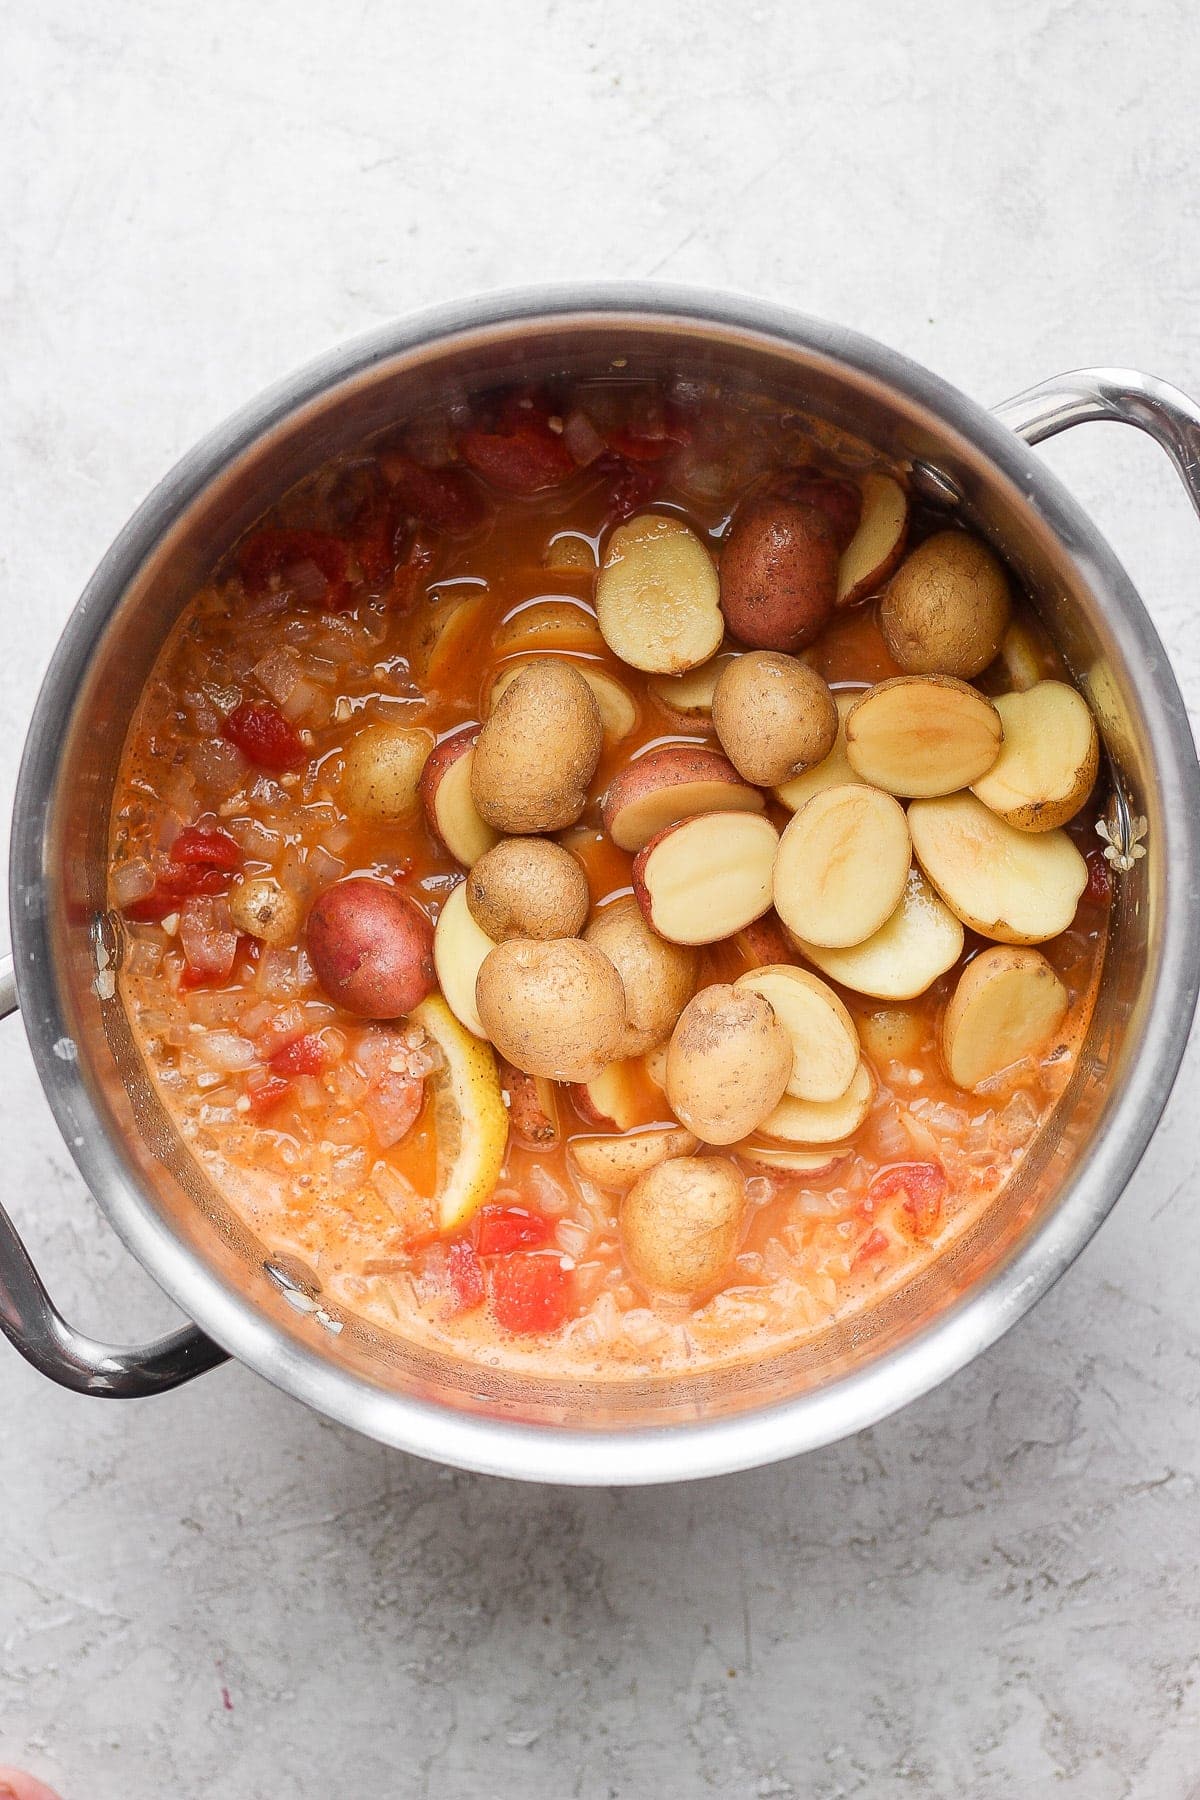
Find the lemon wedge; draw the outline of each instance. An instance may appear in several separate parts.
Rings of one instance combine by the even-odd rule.
[[[450,1231],[464,1224],[491,1194],[500,1175],[507,1147],[508,1121],[492,1047],[467,1031],[438,994],[420,1003],[410,1016],[440,1048],[445,1064],[431,1076],[437,1146],[437,1203],[442,1231]]]

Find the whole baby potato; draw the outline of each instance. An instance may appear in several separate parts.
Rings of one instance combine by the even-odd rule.
[[[667,1051],[666,1094],[675,1117],[705,1143],[730,1144],[753,1132],[779,1103],[791,1076],[793,1055],[792,1039],[768,1002],[752,991],[718,983],[701,990],[689,1003],[678,1020]]]
[[[511,939],[496,946],[484,959],[476,978],[476,1006],[485,1034],[504,1058],[528,1074],[577,1083],[593,1080],[617,1055],[625,1032],[625,996],[615,967],[599,950],[577,938]]]
[[[744,779],[758,786],[778,786],[792,775],[823,760],[833,748],[838,728],[838,712],[828,685],[816,671],[792,657],[776,651],[752,651],[730,661],[722,671],[713,693],[712,716],[717,736],[731,763]]]
[[[715,1286],[734,1257],[744,1210],[744,1182],[733,1164],[725,1159],[702,1157],[675,1157],[657,1164],[633,1185],[621,1206],[619,1223],[626,1259],[636,1278],[648,1289],[677,1296],[700,1297]]]
[[[614,964],[625,994],[626,1034],[616,1055],[623,1059],[639,1056],[665,1041],[695,990],[698,968],[698,953],[692,948],[667,942],[650,928],[636,899],[628,894],[601,908],[584,933],[586,941],[600,951]]]
[[[297,895],[280,884],[274,877],[265,875],[246,878],[236,883],[227,900],[234,927],[240,932],[256,938],[269,946],[280,946],[294,941],[299,931],[303,916],[301,902]]]
[[[337,791],[347,812],[357,818],[384,825],[405,821],[417,811],[419,800],[418,792],[421,775],[435,741],[433,734],[425,729],[378,722],[359,731],[347,746]]]
[[[750,497],[738,507],[723,544],[720,563],[720,605],[729,629],[742,643],[751,647],[793,652],[812,642],[833,612],[836,599],[839,556],[838,540],[834,525],[824,511],[804,501],[768,491]]]
[[[603,728],[597,700],[585,679],[563,659],[540,659],[527,665],[502,693],[480,733],[474,749],[470,788],[478,814],[497,831],[515,834],[553,832],[572,824],[583,810],[603,744]]]
[[[414,901],[386,883],[366,877],[351,877],[333,884],[320,895],[309,912],[306,934],[308,955],[319,983],[333,1002],[362,1017],[388,1019],[408,1014],[435,989],[436,979],[433,957],[433,926]]]
[[[506,838],[494,846],[472,866],[466,882],[467,905],[476,924],[497,943],[516,937],[545,939],[577,936],[585,921],[590,902],[587,878],[578,860],[563,846],[543,838]]]
[[[967,680],[983,671],[997,656],[1012,613],[1009,583],[1003,565],[984,543],[960,530],[946,530],[929,537],[905,558],[882,596],[879,613],[880,628],[893,659],[906,674],[943,674]]]

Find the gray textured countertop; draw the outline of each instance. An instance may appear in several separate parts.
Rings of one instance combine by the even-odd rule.
[[[730,1798],[1195,1800],[1200,1760],[1200,1369],[1196,1047],[1166,1119],[1122,1205],[1068,1277],[1008,1339],[943,1389],[870,1433],[797,1463],[680,1490],[567,1493],[447,1473],[352,1438],[234,1368],[152,1403],[113,1407],[56,1392],[0,1346],[0,1761],[26,1761],[73,1800],[561,1800]],[[4,816],[37,679],[81,583],[137,500],[194,438],[250,392],[341,336],[462,289],[599,272],[734,284],[845,321],[892,343],[986,401],[1085,362],[1133,362],[1200,392],[1197,14],[1188,4],[935,4],[888,19],[869,2],[669,10],[625,0],[335,7],[214,1],[202,10],[19,0],[7,9],[0,201],[0,463]],[[102,1226],[55,1132],[15,1021],[0,1040],[5,1196],[63,1304],[84,1327],[133,1338],[169,1322],[172,1310]],[[1114,542],[1157,619],[1194,709],[1200,701],[1199,529],[1165,460],[1133,434],[1087,429],[1045,452]]]

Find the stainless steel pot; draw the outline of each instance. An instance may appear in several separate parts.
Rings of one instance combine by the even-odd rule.
[[[487,297],[410,318],[328,355],[255,401],[190,453],[139,509],[97,570],[66,628],[38,698],[20,772],[12,842],[11,917],[16,979],[0,978],[0,1013],[19,1005],[48,1100],[82,1175],[120,1237],[196,1324],[154,1344],[122,1351],[80,1336],[56,1314],[8,1219],[0,1212],[0,1328],[39,1370],[80,1392],[128,1397],[167,1389],[232,1355],[319,1410],[387,1443],[448,1463],[516,1477],[574,1483],[629,1483],[694,1478],[787,1457],[868,1426],[962,1367],[1018,1319],[1068,1266],[1121,1194],[1155,1127],[1184,1049],[1200,972],[1200,774],[1182,700],[1151,622],[1110,548],[1029,447],[1074,423],[1108,418],[1143,428],[1170,453],[1200,510],[1200,410],[1174,388],[1130,371],[1083,371],[1042,385],[990,413],[905,358],[838,327],[744,299],[660,286],[534,290]],[[510,377],[609,371],[615,364],[630,376],[692,373],[740,390],[777,389],[824,426],[864,439],[907,466],[920,493],[986,532],[1025,580],[1101,722],[1115,794],[1108,825],[1122,864],[1102,993],[1079,1066],[1056,1115],[988,1216],[903,1294],[812,1347],[722,1376],[617,1386],[523,1380],[427,1353],[337,1313],[274,1267],[191,1161],[140,1070],[119,1001],[96,996],[97,952],[105,959],[104,868],[108,799],[123,739],[144,676],[192,583],[278,493],[316,464],[412,409],[457,399]]]

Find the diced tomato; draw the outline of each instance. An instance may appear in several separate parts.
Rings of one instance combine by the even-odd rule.
[[[450,1316],[472,1310],[483,1302],[485,1295],[484,1272],[475,1249],[467,1238],[458,1238],[447,1247],[444,1274],[450,1302]]]
[[[347,602],[349,551],[343,541],[329,533],[307,530],[264,527],[251,535],[240,547],[237,558],[239,571],[248,590],[254,594],[266,591],[272,576],[281,576],[305,563],[313,563],[324,577],[327,585],[321,604],[327,610],[338,610]]]
[[[256,765],[276,773],[298,770],[308,761],[308,754],[296,731],[271,702],[243,702],[228,715],[223,730],[224,736],[232,742]]]
[[[661,484],[660,474],[655,468],[637,465],[612,450],[601,453],[589,467],[589,473],[602,478],[608,495],[608,512],[615,518],[624,519],[648,504],[656,495]]]
[[[215,868],[189,867],[169,864],[156,875],[155,886],[149,894],[123,908],[126,918],[133,922],[160,922],[170,914],[179,910],[188,898],[198,895],[216,896],[227,892],[232,878],[229,872]]]
[[[859,1246],[852,1260],[851,1269],[856,1269],[868,1262],[875,1261],[886,1252],[889,1246],[889,1240],[882,1230],[874,1228]]]
[[[481,1256],[505,1255],[522,1248],[536,1248],[547,1244],[553,1229],[552,1221],[543,1215],[520,1208],[489,1205],[482,1208],[478,1218],[476,1246]]]
[[[514,422],[497,432],[472,428],[464,432],[459,441],[460,454],[471,469],[495,487],[515,495],[531,495],[564,482],[574,474],[576,465],[561,435],[551,430],[544,415],[532,410],[527,414],[517,414]]]
[[[424,1099],[424,1078],[404,1072],[385,1072],[372,1081],[363,1107],[379,1145],[386,1149],[398,1142],[411,1130],[421,1111]]]
[[[186,828],[179,833],[170,850],[170,858],[173,863],[190,867],[205,867],[225,871],[236,871],[242,863],[241,849],[232,837],[221,829],[195,826]]]
[[[1085,857],[1088,871],[1088,880],[1081,899],[1082,903],[1098,907],[1106,907],[1111,903],[1112,879],[1110,866],[1099,845],[1087,850]]]
[[[894,1165],[879,1172],[869,1184],[863,1211],[871,1213],[888,1201],[902,1196],[901,1223],[912,1236],[920,1241],[934,1235],[940,1223],[949,1182],[941,1163],[930,1161]]]
[[[181,907],[187,899],[197,896],[218,896],[228,891],[233,874],[241,865],[242,853],[234,839],[218,828],[186,827],[177,837],[170,853],[156,873],[155,885],[151,892],[123,909],[126,917],[133,922],[158,922]]]
[[[656,463],[664,460],[677,449],[691,442],[692,434],[690,427],[678,416],[669,412],[654,423],[655,428],[639,429],[636,424],[618,428],[608,434],[608,442],[612,450],[623,457],[638,463]]]
[[[402,526],[395,504],[390,495],[371,497],[361,508],[354,522],[352,542],[354,558],[364,579],[373,586],[383,584],[392,573],[396,563]]]
[[[502,1327],[515,1332],[548,1332],[557,1329],[566,1318],[569,1298],[569,1279],[558,1255],[518,1252],[497,1260],[489,1266],[488,1279],[491,1304],[496,1320]]]
[[[382,457],[382,467],[396,500],[406,515],[437,532],[453,536],[469,533],[481,522],[486,512],[484,497],[467,470],[453,466],[431,469],[404,455],[389,454]]]
[[[419,598],[421,587],[435,560],[435,548],[431,541],[420,530],[412,535],[402,560],[395,566],[389,599],[392,607],[401,612],[407,612]]]
[[[309,1033],[287,1042],[270,1057],[269,1064],[273,1074],[284,1077],[306,1074],[314,1075],[322,1072],[326,1067],[327,1057],[325,1046],[317,1033]]]
[[[254,1087],[247,1090],[250,1116],[257,1119],[272,1111],[280,1103],[290,1090],[292,1082],[281,1077],[270,1076]]]
[[[179,938],[186,962],[180,983],[185,987],[226,982],[232,972],[237,952],[238,934],[233,928],[225,901],[206,896],[196,896],[187,900],[180,913]]]
[[[781,477],[775,485],[793,499],[821,511],[832,526],[839,550],[844,550],[852,539],[860,521],[863,497],[857,486],[851,482],[826,475],[812,467],[802,466]]]

